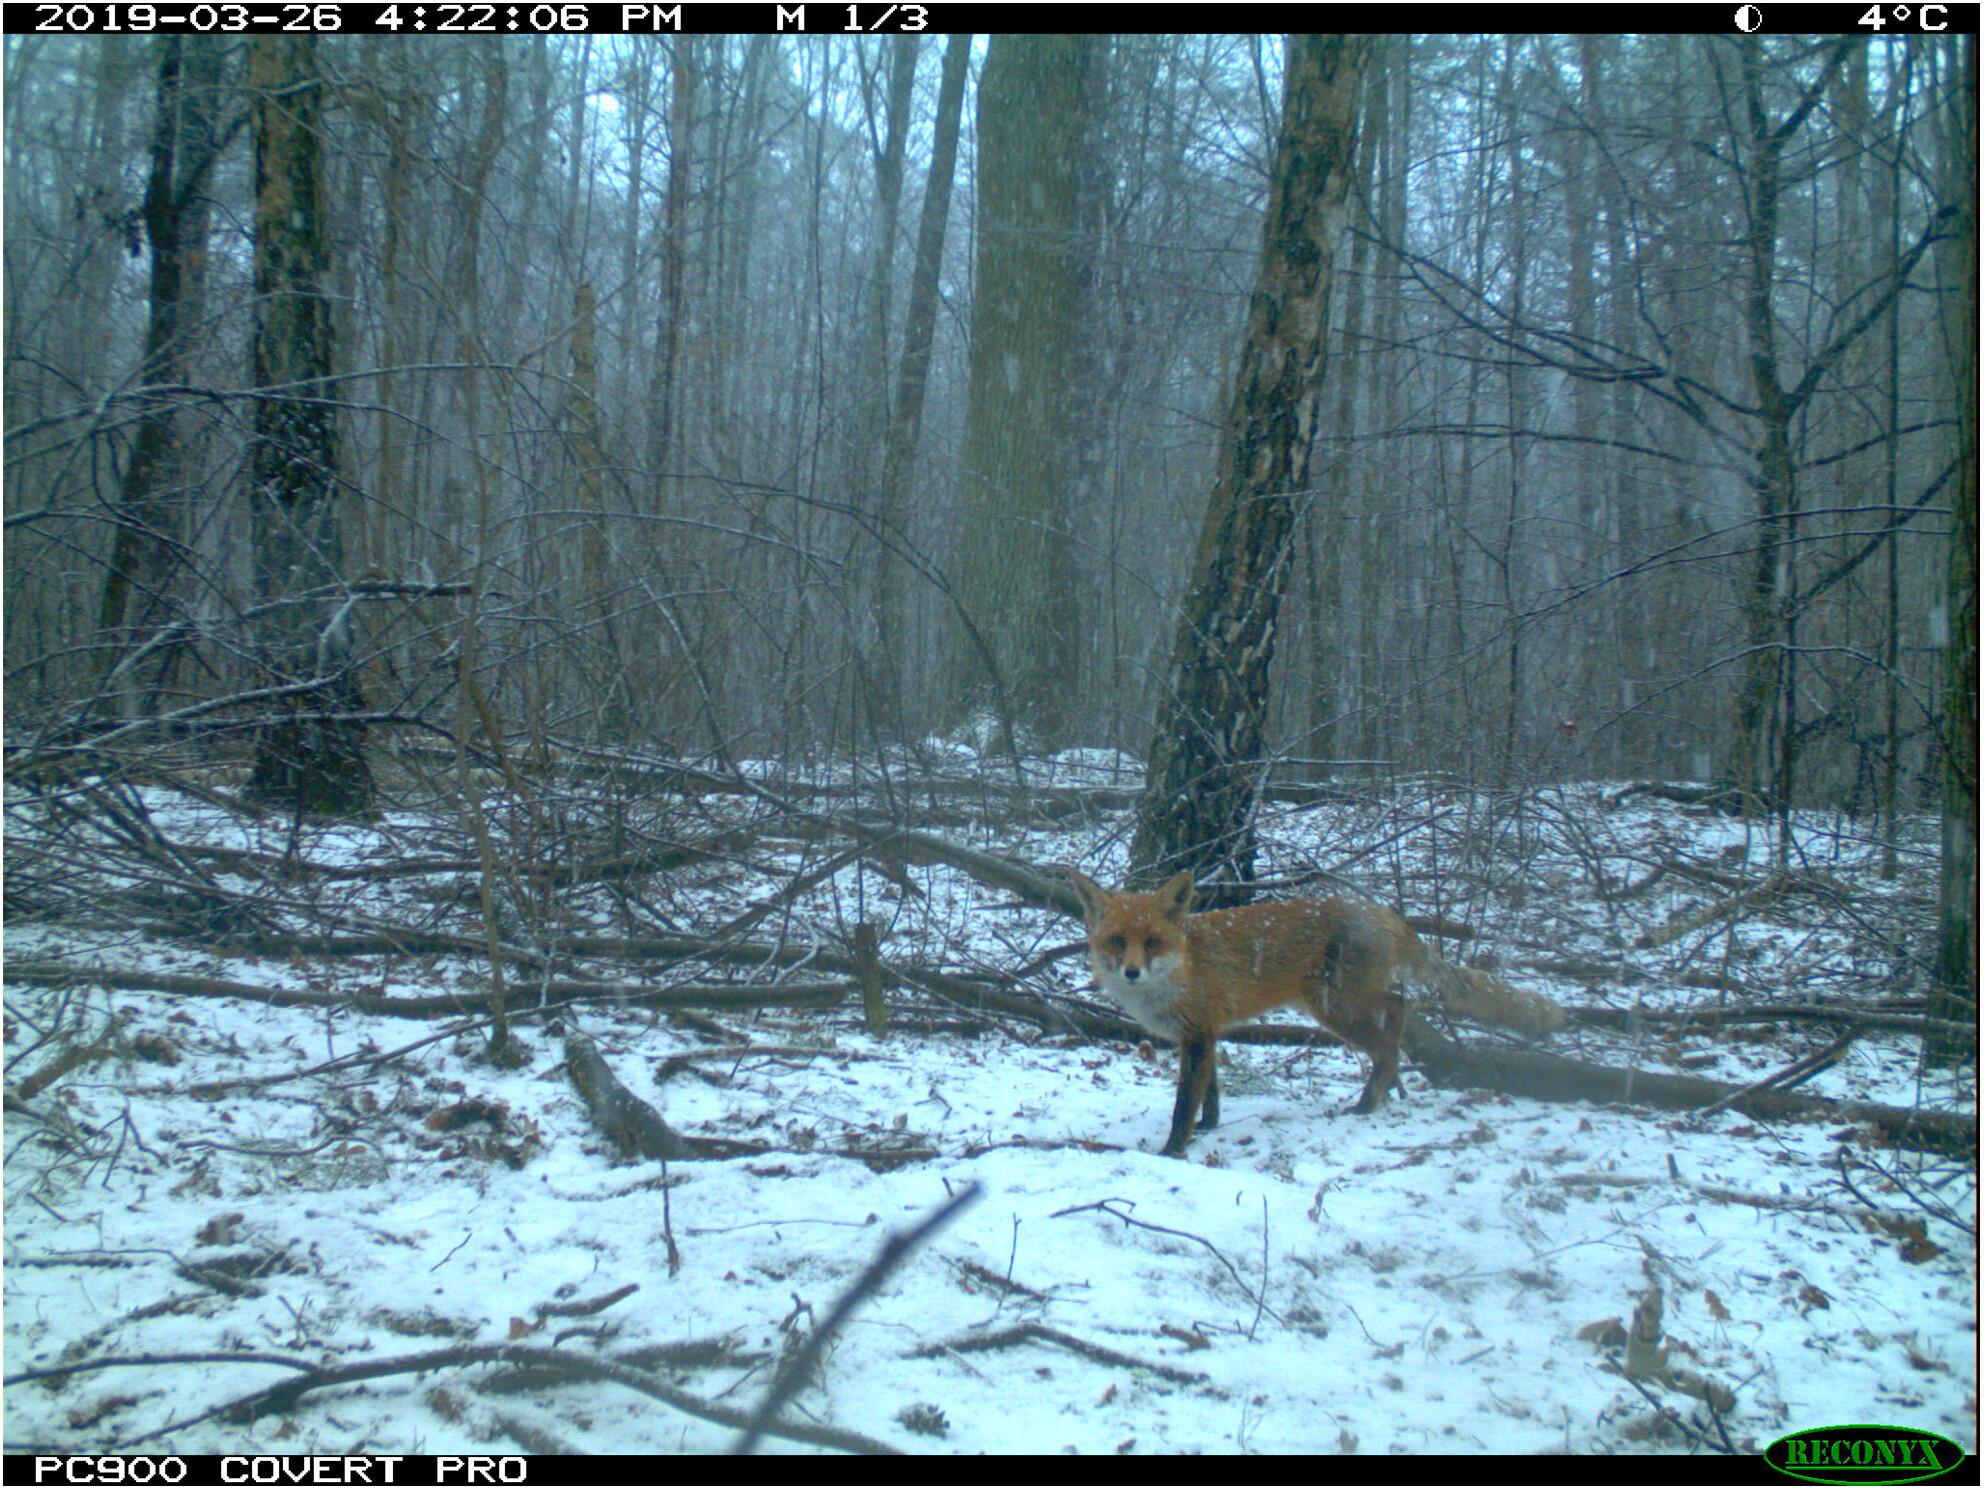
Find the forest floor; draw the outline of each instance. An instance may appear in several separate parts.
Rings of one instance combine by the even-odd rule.
[[[519,1064],[486,1058],[490,972],[470,815],[400,807],[369,827],[300,827],[234,812],[223,793],[89,785],[8,795],[5,1434],[9,1449],[328,1453],[716,1452],[885,1244],[973,1185],[979,1191],[857,1301],[800,1383],[766,1449],[817,1452],[787,1425],[929,1453],[1751,1453],[1797,1427],[1901,1423],[1977,1445],[1976,1156],[1897,1148],[1868,1122],[1783,1121],[1436,1089],[1408,1066],[1403,1093],[1373,1116],[1345,1115],[1362,1082],[1359,1056],[1336,1044],[1222,1045],[1224,1125],[1163,1158],[1176,1054],[892,986],[888,1034],[866,1034],[855,994],[820,1008],[661,1010],[622,996],[541,1007],[553,977],[648,989],[820,979],[858,921],[875,922],[888,965],[942,970],[1051,1010],[1097,1011],[1074,920],[927,856],[848,856],[749,795],[628,793],[609,817],[578,791],[484,804],[506,861],[575,863],[570,844],[703,842],[710,856],[563,884],[506,878],[490,893],[502,940],[540,953],[506,969]],[[1581,1011],[1639,1009],[1640,1021],[1574,1021],[1534,1047],[1601,1065],[1751,1083],[1840,1041],[1841,1022],[1765,1014],[1825,1003],[1900,1016],[1860,1026],[1799,1092],[1975,1115],[1976,1065],[1925,1070],[1907,1012],[1920,1010],[1936,873],[1932,823],[1911,823],[1892,879],[1865,822],[1800,813],[1787,856],[1737,818],[1588,782],[1499,797],[1417,780],[1265,808],[1262,873],[1306,894],[1354,893],[1473,931],[1445,949]],[[975,850],[1119,880],[1127,834],[1112,760],[1080,754],[1034,767],[1032,811],[985,765],[983,797],[896,795],[906,821]],[[735,1156],[622,1162],[596,1126],[565,1065],[574,1029],[684,1138],[731,1141]],[[757,965],[655,954],[652,941],[725,929],[781,951]],[[1669,1377],[1626,1374],[1623,1332],[1638,1313],[1664,1334]],[[331,1364],[352,1374],[247,1414],[229,1405]],[[1684,1027],[1661,1014],[1759,1010],[1756,1019]],[[982,769],[962,752],[939,769],[960,780]],[[389,956],[380,935],[434,945]],[[418,997],[419,1018],[376,1002]]]

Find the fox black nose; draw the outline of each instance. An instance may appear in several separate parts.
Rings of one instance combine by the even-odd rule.
[[[1126,966],[1123,970],[1123,975],[1126,981],[1134,982],[1140,977],[1140,969],[1134,967]]]

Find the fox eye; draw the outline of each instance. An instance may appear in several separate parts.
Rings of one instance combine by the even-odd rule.
[[[1145,956],[1155,957],[1161,949],[1161,942],[1156,938],[1148,938],[1144,945]]]
[[[1119,934],[1108,939],[1107,946],[1112,953],[1120,956],[1126,949],[1126,939]]]

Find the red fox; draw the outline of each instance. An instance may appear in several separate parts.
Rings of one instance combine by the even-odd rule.
[[[1182,1061],[1166,1155],[1181,1155],[1196,1125],[1213,1129],[1220,1115],[1214,1047],[1222,1031],[1254,1015],[1299,1001],[1329,1032],[1370,1055],[1374,1067],[1353,1112],[1376,1110],[1396,1081],[1405,1010],[1393,973],[1430,989],[1453,1011],[1509,1028],[1541,1033],[1563,1026],[1565,1011],[1547,998],[1511,987],[1481,971],[1456,967],[1431,953],[1397,914],[1376,905],[1348,899],[1267,902],[1188,915],[1195,888],[1191,872],[1180,873],[1154,892],[1108,892],[1084,875],[1070,870],[1069,878],[1084,908],[1094,978],[1145,1030],[1179,1044]]]

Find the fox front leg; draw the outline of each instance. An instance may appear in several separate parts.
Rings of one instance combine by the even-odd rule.
[[[1182,1156],[1193,1131],[1195,1120],[1202,1108],[1208,1110],[1214,1123],[1218,1119],[1218,1101],[1211,1084],[1215,1081],[1214,1037],[1194,1032],[1186,1034],[1180,1042],[1180,1071],[1170,1133],[1161,1152],[1173,1156]]]

